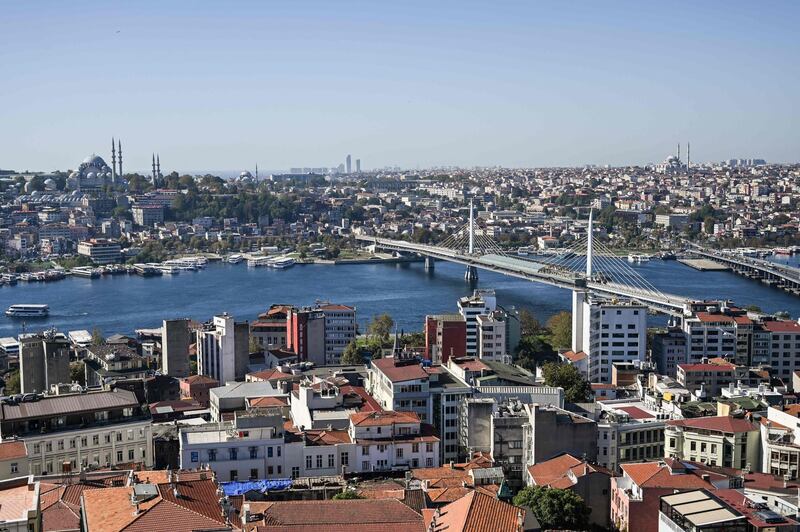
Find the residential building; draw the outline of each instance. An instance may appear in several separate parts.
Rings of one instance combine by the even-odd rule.
[[[179,378],[184,378],[190,376],[190,370],[189,349],[192,342],[192,336],[189,325],[190,322],[188,318],[163,320],[161,330],[161,369],[162,373],[168,375]]]
[[[250,333],[251,336],[262,349],[269,350],[282,348],[287,346],[287,318],[293,307],[286,305],[272,305],[267,312],[260,314],[257,321],[251,322]]]
[[[530,512],[502,501],[485,493],[476,490],[470,492],[459,499],[446,505],[436,512],[425,513],[427,531],[438,532],[461,530],[466,531],[491,530],[499,532],[531,532],[541,529],[535,518]]]
[[[70,353],[70,344],[65,335],[54,330],[48,330],[39,334],[23,334],[19,336],[20,382],[20,389],[22,393],[47,393],[52,385],[71,382],[69,367]]]
[[[598,449],[597,464],[617,473],[621,464],[631,462],[646,460],[657,460],[664,456],[664,426],[670,416],[666,413],[646,405],[641,401],[622,400],[603,401],[596,403],[597,413],[598,438],[597,443]]]
[[[120,464],[139,464],[149,468],[153,463],[151,423],[148,413],[142,410],[134,393],[126,390],[47,396],[36,402],[0,405],[0,437],[15,435],[25,442],[28,452],[27,468],[34,475],[66,471],[78,471],[88,467],[108,467]]]
[[[101,239],[92,239],[79,242],[77,250],[78,254],[89,257],[95,264],[107,264],[119,262],[121,259],[121,247],[119,243],[113,240]]]
[[[587,460],[595,462],[597,458],[597,424],[591,419],[562,409],[552,405],[524,404],[523,406],[528,418],[523,437],[523,463],[525,467],[550,459],[562,453],[566,452],[575,456],[585,456]]]
[[[670,457],[717,466],[740,469],[759,470],[761,457],[759,427],[746,419],[728,416],[709,417],[667,421],[664,433],[665,439],[664,452],[666,457]]]
[[[632,303],[616,302],[592,295],[585,291],[575,290],[573,294],[572,335],[572,351],[576,353],[583,352],[587,355],[588,381],[610,383],[612,364],[617,362],[634,363],[639,364],[645,360],[646,350],[647,310],[646,306]]]
[[[204,375],[193,375],[180,380],[180,393],[182,399],[191,399],[207,408],[210,403],[210,390],[219,387],[219,382],[211,377]]]
[[[293,309],[287,313],[286,345],[288,349],[298,354],[301,361],[309,361],[319,365],[327,365],[338,364],[340,357],[347,345],[355,339],[356,331],[356,308],[347,306],[327,303],[322,303],[313,308]]]
[[[495,292],[491,289],[476,289],[472,296],[462,297],[457,303],[459,313],[464,319],[466,323],[466,353],[463,354],[470,356],[478,356],[478,331],[477,316],[486,314],[497,309]]]
[[[28,465],[28,455],[26,445],[23,440],[11,439],[0,441],[0,481],[29,474]]]
[[[758,384],[758,376],[752,376],[748,367],[736,365],[724,359],[716,358],[696,363],[679,364],[677,370],[677,382],[699,398],[709,398],[719,396],[723,389],[727,388],[731,383],[736,383],[740,381],[748,385]]]
[[[351,342],[355,340],[356,332],[356,309],[345,305],[331,304],[324,304],[318,305],[317,309],[323,313],[325,322],[325,353],[324,364],[330,365],[339,363],[341,356],[345,349]]]
[[[451,357],[460,357],[466,355],[466,321],[462,315],[458,314],[426,315],[425,330],[425,350],[424,355],[426,359],[438,363],[446,364]]]
[[[506,350],[506,317],[503,311],[496,310],[484,315],[480,315],[476,317],[476,321],[478,334],[478,349],[477,355],[481,360],[504,361],[508,353]]]
[[[91,345],[86,348],[86,355],[84,360],[86,384],[90,386],[103,386],[121,380],[132,379],[141,380],[147,378],[149,370],[146,358],[140,355],[133,349],[123,344],[106,344]]]
[[[244,378],[247,371],[247,364],[249,360],[249,326],[247,322],[235,322],[233,317],[224,312],[196,331],[198,374],[210,376],[221,383],[225,383]]]
[[[671,327],[664,331],[657,332],[653,335],[652,342],[652,357],[657,366],[660,373],[675,378],[677,373],[677,366],[688,362],[687,351],[687,336],[681,328],[677,327]]]
[[[608,469],[575,457],[565,452],[564,454],[528,467],[526,473],[526,486],[540,486],[558,489],[567,489],[579,495],[592,510],[590,517],[590,523],[604,529],[610,525],[610,490],[612,473]]]
[[[350,415],[349,437],[357,446],[356,464],[350,466],[350,470],[367,471],[392,470],[439,466],[439,438],[435,436],[434,427],[420,422],[419,416],[412,412],[361,412]]]
[[[0,522],[4,531],[13,532],[39,532],[43,531],[40,510],[40,483],[33,481],[27,475],[0,481]]]
[[[772,376],[780,378],[789,386],[793,386],[792,373],[796,368],[800,367],[800,325],[797,321],[787,320],[772,320],[763,322],[763,328],[768,335],[765,339],[769,346],[769,359],[767,363],[772,367]]]
[[[136,225],[143,227],[152,227],[157,224],[160,224],[164,222],[164,207],[161,205],[135,205],[131,207],[131,211],[134,223]]]
[[[784,408],[769,407],[766,419],[762,418],[760,423],[761,443],[762,454],[761,461],[762,466],[761,471],[777,477],[795,480],[799,477],[798,470],[800,466],[800,428],[797,424],[800,416],[800,405],[795,404],[782,407]]]

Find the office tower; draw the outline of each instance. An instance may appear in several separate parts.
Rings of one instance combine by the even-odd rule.
[[[189,376],[190,372],[189,353],[189,348],[191,340],[189,321],[186,317],[181,319],[164,320],[162,324],[162,356],[161,369],[164,374],[179,378]]]
[[[54,330],[49,330],[39,334],[25,334],[19,336],[20,352],[20,381],[22,393],[44,393],[49,391],[51,385],[71,382],[69,366],[69,342],[65,335]]]
[[[478,356],[478,327],[476,318],[480,315],[484,315],[496,309],[496,298],[494,290],[490,289],[476,289],[472,296],[460,298],[457,304],[459,312],[466,322],[466,356]]]
[[[351,164],[351,156],[349,153],[346,158],[346,170],[347,174],[350,174],[352,169]]]
[[[360,159],[356,159],[356,173],[361,173],[361,161]]]

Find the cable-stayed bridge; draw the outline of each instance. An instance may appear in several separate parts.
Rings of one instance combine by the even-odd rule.
[[[556,250],[551,253],[521,256],[508,253],[484,233],[475,221],[471,205],[469,221],[441,243],[433,245],[368,236],[356,237],[361,241],[381,249],[424,256],[426,261],[426,268],[432,268],[435,260],[441,260],[463,264],[467,267],[465,280],[477,280],[477,269],[488,270],[515,277],[572,290],[585,290],[591,293],[612,298],[628,299],[642,303],[655,312],[680,316],[691,302],[688,298],[662,292],[645,279],[628,264],[626,259],[618,256],[593,238],[591,214],[586,235],[576,240],[569,248]]]

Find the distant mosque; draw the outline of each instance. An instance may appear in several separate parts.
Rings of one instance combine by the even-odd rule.
[[[690,144],[687,143],[687,164],[683,164],[680,158],[680,143],[677,147],[677,154],[669,156],[665,161],[655,166],[656,172],[664,174],[673,175],[682,173],[690,168]]]
[[[86,192],[95,192],[100,191],[107,185],[114,185],[121,184],[122,168],[123,161],[122,154],[121,141],[118,141],[116,148],[112,137],[112,164],[110,168],[101,156],[93,154],[83,160],[75,171],[70,174],[66,182],[66,186],[67,190]]]

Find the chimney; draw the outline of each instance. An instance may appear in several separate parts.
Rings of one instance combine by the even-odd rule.
[[[249,522],[250,516],[250,504],[244,504],[242,505],[241,514],[241,519],[243,527]]]

